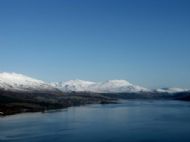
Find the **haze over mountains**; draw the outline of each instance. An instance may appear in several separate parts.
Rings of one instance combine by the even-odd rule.
[[[72,80],[64,82],[52,83],[47,83],[43,81],[35,79],[32,78],[21,74],[11,73],[0,73],[0,89],[3,90],[13,91],[22,92],[37,92],[41,93],[52,92],[60,92],[58,91],[67,92],[83,92],[104,93],[135,93],[148,92],[169,93],[174,93],[185,92],[189,91],[188,89],[176,88],[171,88],[155,89],[153,90],[149,89],[136,85],[134,85],[125,80],[111,80],[103,82],[94,82],[79,80]]]

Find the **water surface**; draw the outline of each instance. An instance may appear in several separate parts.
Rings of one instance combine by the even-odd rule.
[[[0,118],[0,141],[3,142],[190,142],[190,102],[170,101],[126,101],[119,104],[97,105],[90,105],[77,107],[73,107],[55,112],[41,113],[31,113],[21,114]]]

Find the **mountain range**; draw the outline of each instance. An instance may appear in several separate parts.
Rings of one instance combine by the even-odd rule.
[[[136,85],[132,84],[125,80],[111,80],[103,82],[95,82],[79,80],[72,80],[63,82],[53,83],[49,83],[20,74],[12,73],[0,73],[0,115],[8,115],[25,112],[43,112],[47,110],[54,109],[60,109],[65,108],[71,106],[75,106],[87,104],[98,104],[117,103],[118,100],[123,99],[149,99],[177,100],[190,101],[190,92],[188,89],[174,88],[150,89]]]
[[[86,92],[103,93],[114,93],[135,92],[144,92],[149,91],[149,90],[143,87],[142,87],[135,85],[132,84],[125,80],[111,80],[103,82],[94,82],[79,80],[71,80],[69,81],[56,83],[52,83],[52,86],[61,90],[64,92],[68,92],[72,91],[77,92]]]
[[[34,79],[25,75],[13,73],[0,73],[0,89],[3,90],[13,91],[20,92],[28,92],[47,93],[68,92],[82,92],[103,93],[144,93],[148,92],[167,93],[173,93],[186,92],[190,91],[188,89],[176,88],[168,88],[154,89],[150,89],[136,85],[132,84],[129,82],[125,80],[111,80],[103,82],[95,82],[80,80],[71,80],[63,82],[49,83],[40,80]]]

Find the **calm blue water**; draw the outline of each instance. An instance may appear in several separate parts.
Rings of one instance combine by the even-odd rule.
[[[190,142],[190,102],[170,101],[128,101],[120,104],[98,105],[91,105],[78,107],[74,107],[56,112],[40,113],[34,113],[22,114],[0,118],[0,141],[5,142]]]

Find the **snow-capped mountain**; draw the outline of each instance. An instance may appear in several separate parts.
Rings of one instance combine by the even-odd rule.
[[[57,83],[52,83],[52,87],[53,86],[63,91],[64,92],[73,92],[71,91],[80,92],[87,92],[104,93],[118,93],[135,92],[142,92],[149,91],[149,89],[135,85],[132,84],[125,80],[111,80],[104,82],[92,82],[80,80],[71,80],[69,81]]]
[[[13,91],[22,92],[37,92],[44,93],[49,92],[47,93],[53,92],[57,92],[58,90],[47,83],[44,82],[40,80],[34,79],[30,77],[21,74],[11,73],[0,73],[0,89],[3,90]]]
[[[190,90],[186,89],[178,88],[162,88],[160,89],[156,89],[156,92],[161,93],[172,93],[170,94],[177,93],[186,92]]]

